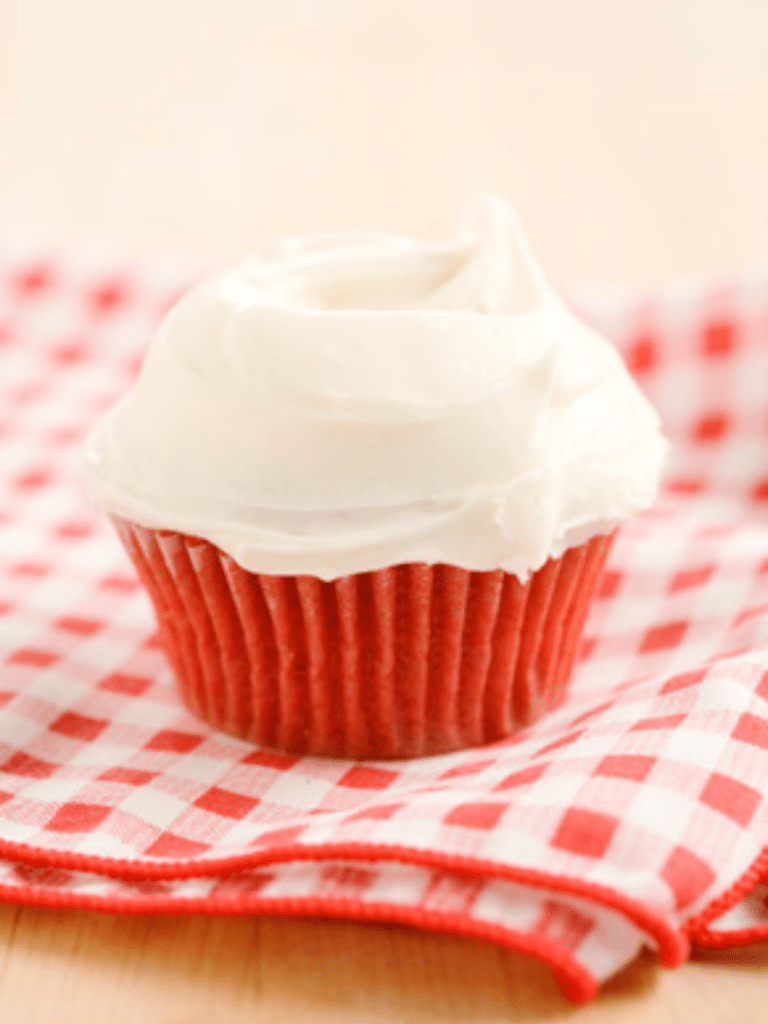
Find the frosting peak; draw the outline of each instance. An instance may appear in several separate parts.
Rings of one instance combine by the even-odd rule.
[[[653,499],[665,450],[656,415],[635,386],[612,346],[572,316],[544,280],[509,206],[497,196],[481,196],[471,206],[455,242],[431,243],[380,234],[327,235],[278,241],[191,291],[161,323],[133,392],[108,415],[88,440],[87,461],[94,498],[110,512],[146,525],[196,534],[214,542],[249,570],[284,574],[309,573],[325,579],[405,561],[447,562],[473,569],[503,568],[524,577],[551,556],[595,533],[606,532]]]

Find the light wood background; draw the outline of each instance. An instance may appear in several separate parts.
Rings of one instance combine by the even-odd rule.
[[[511,196],[544,265],[558,282],[586,280],[644,286],[682,275],[723,274],[768,260],[768,4],[762,0],[148,0],[0,0],[0,231],[37,232],[52,238],[98,237],[137,254],[177,250],[209,264],[238,254],[276,234],[365,227],[448,236],[467,197],[492,187]],[[661,971],[647,954],[611,982],[594,1005],[574,1011],[560,996],[544,967],[488,945],[399,929],[319,921],[203,918],[134,918],[0,906],[0,1019],[3,1024],[235,1024],[242,1022],[526,1022],[755,1024],[767,1017],[768,947],[700,957],[673,973]]]
[[[544,265],[557,280],[657,282],[683,273],[720,273],[768,259],[768,3],[761,0],[167,0],[0,0],[0,224],[36,226],[46,232],[107,237],[138,251],[175,248],[212,260],[237,254],[278,233],[369,227],[444,236],[452,231],[464,202],[478,189],[497,188],[512,197]]]

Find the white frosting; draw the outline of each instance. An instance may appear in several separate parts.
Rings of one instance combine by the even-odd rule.
[[[443,562],[481,571],[500,567],[523,578],[545,561],[594,534],[606,533],[653,500],[666,448],[656,414],[637,388],[612,346],[572,315],[542,278],[509,206],[497,196],[482,196],[472,204],[459,238],[451,243],[431,243],[377,234],[328,235],[279,241],[191,291],[165,318],[152,343],[135,388],[101,422],[86,444],[88,473],[94,500],[110,513],[146,525],[206,537],[250,571],[335,577],[404,562]]]

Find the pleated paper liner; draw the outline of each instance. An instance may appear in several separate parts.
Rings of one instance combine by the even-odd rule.
[[[326,582],[307,575],[287,577],[248,572],[209,542],[199,538],[116,520],[117,529],[154,603],[162,639],[184,701],[195,714],[214,727],[261,746],[291,753],[359,759],[404,758],[443,753],[499,740],[529,724],[563,700],[587,610],[612,539],[601,535],[550,560],[524,583],[502,570],[478,572],[445,565],[405,564]]]

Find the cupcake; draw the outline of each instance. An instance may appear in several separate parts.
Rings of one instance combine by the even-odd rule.
[[[531,723],[564,697],[585,615],[614,532],[624,520],[653,501],[666,448],[655,412],[636,387],[613,347],[576,318],[547,284],[529,251],[510,207],[499,197],[485,195],[471,205],[456,241],[433,243],[379,234],[343,234],[281,240],[195,288],[172,309],[157,330],[134,388],[98,425],[87,443],[87,470],[93,499],[110,515],[154,604],[164,645],[184,703],[210,725],[265,747],[293,753],[379,759],[436,754],[498,740]]]

